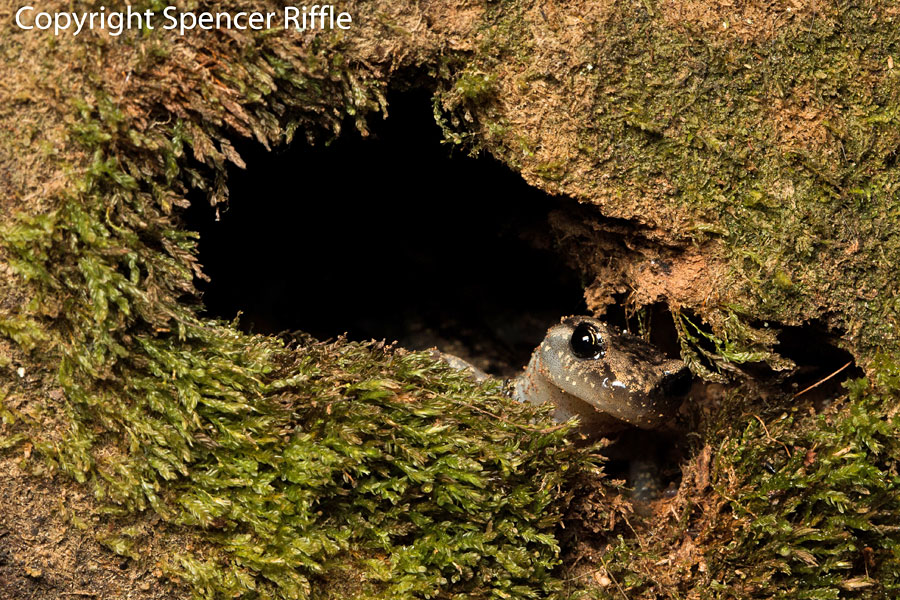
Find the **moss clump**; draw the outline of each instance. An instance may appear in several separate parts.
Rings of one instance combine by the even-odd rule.
[[[561,180],[565,175],[566,162],[559,160],[555,161],[552,161],[535,166],[535,172],[542,178],[550,180]]]
[[[681,345],[681,355],[692,371],[706,380],[722,382],[727,381],[724,373],[735,370],[735,366],[750,363],[766,363],[775,370],[786,370],[795,366],[791,360],[781,357],[770,349],[777,341],[776,331],[768,328],[756,328],[749,326],[739,313],[732,309],[726,312],[722,322],[717,322],[715,328],[718,333],[714,334],[698,325],[682,311],[674,311],[675,325]]]
[[[198,552],[172,547],[167,555],[152,557],[192,586],[198,597],[301,598],[351,594],[356,597],[556,597],[562,588],[556,571],[560,549],[555,534],[573,479],[597,468],[591,455],[570,445],[567,427],[554,426],[545,413],[504,398],[497,386],[479,387],[424,355],[342,342],[325,345],[309,341],[290,349],[276,339],[240,334],[235,325],[198,319],[193,294],[195,235],[178,228],[165,214],[174,201],[154,181],[135,178],[103,150],[116,136],[119,121],[82,111],[95,157],[80,186],[82,194],[43,216],[20,215],[0,230],[0,243],[18,277],[35,299],[16,318],[0,320],[0,333],[27,352],[39,346],[57,364],[52,384],[62,389],[51,426],[34,415],[18,415],[4,409],[4,448],[27,440],[48,463],[93,488],[95,497],[119,515],[151,510],[172,526],[183,527],[206,542]],[[138,557],[136,534],[128,529],[102,535],[101,542],[116,552]],[[167,179],[178,173],[176,161],[162,161]]]
[[[900,590],[900,527],[896,518],[900,511],[900,367],[883,356],[876,362],[874,379],[848,382],[849,397],[815,417],[795,411],[770,420],[766,426],[754,418],[743,432],[724,442],[717,453],[718,489],[728,498],[738,529],[719,554],[709,556],[713,572],[709,586],[719,596],[728,596],[727,590],[740,590],[743,598],[791,597],[802,598],[896,597]],[[737,489],[729,482],[739,480]]]
[[[799,398],[789,405],[761,401],[747,390],[731,390],[720,409],[704,419],[691,460],[683,466],[684,479],[676,497],[650,521],[638,524],[637,536],[612,539],[594,562],[603,584],[592,590],[600,598],[706,598],[799,598],[808,599],[895,598],[900,591],[900,437],[900,366],[884,355],[875,361],[873,378],[847,381],[848,394],[817,413]]]
[[[476,102],[490,97],[496,92],[496,82],[495,77],[486,73],[480,72],[464,71],[457,79],[454,85],[454,90],[463,98],[469,101]]]
[[[97,498],[123,512],[152,510],[170,524],[190,527],[211,545],[201,555],[176,550],[158,559],[203,597],[306,598],[330,595],[326,582],[351,569],[359,597],[415,597],[456,596],[552,597],[559,592],[557,526],[572,478],[596,468],[590,456],[567,442],[567,428],[552,425],[547,415],[503,398],[496,387],[481,388],[424,355],[341,342],[331,345],[309,342],[292,349],[270,338],[244,336],[227,324],[198,320],[176,294],[189,286],[192,272],[172,259],[172,252],[191,257],[192,234],[160,228],[160,251],[151,248],[116,217],[129,212],[110,212],[101,193],[90,204],[69,203],[44,219],[23,218],[0,234],[18,272],[46,297],[65,296],[64,317],[46,340],[59,357],[57,381],[65,392],[56,438],[32,418],[6,418],[4,447],[28,439],[47,461],[80,481],[91,481]],[[127,189],[135,184],[125,176],[111,173],[104,160],[89,188]],[[103,542],[116,552],[135,555],[132,536],[104,534]],[[18,328],[8,328],[21,345],[34,339]],[[160,285],[152,302],[146,290]]]
[[[39,351],[44,393],[31,401],[28,412],[2,407],[1,448],[27,443],[50,466],[90,486],[102,512],[120,519],[97,539],[114,552],[155,563],[190,586],[197,597],[294,598],[561,597],[557,528],[574,480],[597,469],[595,457],[567,441],[568,428],[553,425],[546,413],[504,398],[497,386],[479,387],[424,355],[341,341],[327,346],[310,340],[289,348],[277,339],[241,334],[235,324],[199,319],[193,279],[202,275],[196,262],[196,235],[181,228],[172,214],[190,185],[209,190],[214,200],[221,199],[224,161],[241,162],[215,118],[172,120],[152,131],[142,130],[102,91],[73,107],[72,138],[90,158],[80,179],[42,215],[25,212],[0,222],[0,250],[27,302],[0,311],[0,335],[26,358]],[[310,70],[329,67],[312,54],[303,79],[293,70],[297,56],[280,63],[269,55],[248,50],[241,60],[277,62],[280,89],[301,88],[300,99],[283,92],[288,105],[338,102],[365,110],[379,94],[379,85],[367,90],[351,72],[314,86]],[[273,74],[237,63],[221,70],[250,76],[246,103],[260,119],[236,105],[230,106],[260,138],[288,135],[300,120],[277,119],[260,99],[277,87],[259,87]],[[129,517],[148,510],[158,516],[164,551],[152,557],[142,553],[142,531],[129,524]],[[207,168],[185,163],[188,148]]]

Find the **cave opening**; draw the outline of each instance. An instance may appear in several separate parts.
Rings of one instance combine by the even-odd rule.
[[[312,146],[301,139],[271,151],[251,142],[234,144],[248,166],[231,168],[228,179],[230,199],[219,215],[198,192],[185,215],[186,226],[200,234],[199,259],[210,281],[198,281],[207,316],[231,320],[240,313],[239,325],[246,331],[269,334],[301,331],[326,340],[346,333],[350,340],[385,339],[411,349],[437,348],[456,355],[495,376],[510,377],[519,373],[548,328],[563,316],[587,313],[581,276],[558,251],[549,214],[559,210],[581,215],[587,209],[569,198],[553,197],[527,184],[518,174],[490,156],[471,157],[442,143],[443,136],[433,117],[430,92],[415,90],[390,94],[388,119],[372,118],[369,136],[363,137],[348,120],[340,137],[327,144]],[[690,451],[681,431],[628,431],[621,435],[606,466],[611,477],[626,479],[635,447],[655,456],[662,489],[678,489],[683,461]],[[601,319],[637,334],[644,333],[670,357],[679,357],[679,343],[669,307],[660,302],[633,314],[623,293]],[[815,356],[808,356],[808,328],[787,328],[778,349],[806,368],[781,385],[796,393],[848,357],[830,344],[817,343]],[[839,395],[841,376],[815,392]]]
[[[562,316],[585,312],[581,277],[556,253],[547,213],[575,201],[552,197],[532,187],[505,165],[488,156],[471,157],[442,143],[443,135],[434,120],[430,93],[422,90],[391,93],[388,119],[372,118],[368,137],[363,137],[348,121],[343,133],[329,144],[312,146],[300,139],[285,147],[268,151],[257,143],[235,144],[248,167],[229,171],[230,200],[219,216],[198,193],[186,215],[187,226],[200,233],[199,258],[209,282],[198,282],[207,315],[231,320],[240,312],[240,326],[247,331],[269,334],[300,330],[323,340],[346,334],[352,340],[385,339],[415,350],[435,347],[462,357],[491,374],[509,376],[519,371],[548,328]]]

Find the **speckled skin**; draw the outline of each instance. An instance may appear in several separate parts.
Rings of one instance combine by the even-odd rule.
[[[600,321],[589,317],[577,316],[564,318],[560,324],[549,329],[544,340],[533,354],[525,372],[514,381],[515,396],[521,401],[539,404],[550,402],[556,404],[555,419],[562,422],[576,415],[581,419],[582,428],[601,433],[613,432],[630,425],[646,429],[656,428],[671,417],[681,403],[690,379],[689,372],[682,361],[665,357],[658,349],[633,335],[617,332]],[[570,344],[575,327],[586,320],[599,331],[604,342],[604,350],[599,357],[583,359],[574,355]]]

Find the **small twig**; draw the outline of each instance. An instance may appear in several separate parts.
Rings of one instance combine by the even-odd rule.
[[[773,442],[776,442],[782,445],[786,452],[789,459],[793,457],[787,445],[779,440],[774,439],[770,434],[763,420],[758,416],[754,414],[753,416],[759,421],[768,439]]]
[[[610,579],[616,586],[618,590],[626,600],[628,600],[628,596],[620,584],[615,577],[609,570],[606,564],[605,557],[601,555],[600,560],[603,567]]]
[[[848,361],[847,363],[826,377],[811,385],[805,389],[793,395],[793,398],[796,398],[820,385],[825,382],[832,378],[851,365],[853,361]]]

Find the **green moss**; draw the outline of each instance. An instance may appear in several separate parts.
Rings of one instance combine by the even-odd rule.
[[[815,16],[792,16],[767,5],[745,4],[749,15],[756,9],[781,23],[771,30],[766,17],[748,19],[741,26],[752,33],[740,35],[696,21],[673,23],[660,3],[606,6],[598,18],[567,22],[572,15],[516,1],[489,4],[480,31],[481,44],[460,72],[493,75],[510,97],[497,104],[487,97],[468,105],[449,84],[439,93],[447,114],[467,106],[472,116],[448,120],[448,138],[483,149],[545,180],[548,191],[595,200],[621,218],[630,212],[639,223],[662,208],[679,213],[678,224],[659,223],[668,236],[701,243],[717,236],[730,269],[726,286],[741,303],[748,318],[794,323],[827,315],[835,326],[861,333],[850,342],[859,357],[867,361],[881,349],[900,350],[895,323],[900,321],[894,264],[900,261],[900,237],[897,233],[899,176],[894,164],[900,140],[897,105],[900,89],[899,71],[887,69],[886,57],[900,56],[900,34],[890,0],[846,0],[823,5]],[[535,123],[543,105],[561,107],[566,129],[579,132],[574,144]],[[722,339],[730,309],[698,302],[694,308]],[[530,116],[501,136],[487,135],[484,126],[521,110]],[[578,39],[564,56],[539,50],[542,39],[547,47]],[[536,79],[546,84],[538,96],[529,87]],[[538,157],[528,154],[536,148],[544,149]],[[562,175],[579,172],[577,181]]]
[[[873,378],[847,381],[848,394],[817,414],[797,399],[789,403],[763,402],[747,389],[730,389],[717,412],[695,433],[699,442],[696,454],[684,469],[686,494],[653,523],[638,524],[637,535],[609,540],[593,567],[606,581],[591,591],[595,598],[649,598],[678,600],[689,597],[720,599],[806,598],[811,599],[894,598],[900,590],[900,532],[896,517],[900,508],[900,367],[891,359],[882,355],[875,361]]]
[[[12,318],[10,319],[0,318],[0,334],[13,340],[14,342],[27,351],[33,350],[42,342],[47,340],[47,336],[36,321],[23,318]]]
[[[480,72],[464,71],[457,79],[454,85],[454,89],[464,100],[476,102],[493,96],[496,90],[496,80],[495,76],[485,73]]]
[[[768,419],[767,425],[752,419],[744,431],[720,445],[716,466],[722,486],[737,473],[741,483],[738,490],[723,488],[738,524],[733,541],[713,558],[713,589],[742,589],[745,597],[847,598],[852,597],[894,597],[900,590],[900,531],[895,524],[900,505],[900,443],[897,404],[900,393],[900,371],[895,363],[883,357],[877,361],[874,380],[858,380],[848,383],[849,398],[817,416],[794,412]]]
[[[732,307],[726,315],[723,322],[717,323],[714,332],[700,326],[680,310],[674,313],[676,330],[681,344],[681,355],[693,372],[710,381],[726,381],[723,373],[734,369],[734,366],[749,363],[765,363],[777,370],[787,370],[794,366],[793,362],[780,356],[770,349],[777,342],[776,331],[767,327],[755,328],[749,326],[736,308]]]
[[[197,597],[298,598],[562,597],[557,530],[574,480],[598,469],[596,457],[568,441],[569,428],[553,425],[546,412],[511,401],[496,385],[478,386],[427,356],[371,345],[305,342],[293,348],[273,338],[241,334],[235,324],[199,319],[195,300],[196,234],[182,230],[171,214],[188,186],[210,189],[233,156],[230,143],[212,120],[175,120],[150,131],[133,130],[126,114],[99,92],[76,106],[71,135],[92,157],[82,179],[44,216],[19,215],[0,226],[0,244],[21,284],[36,301],[0,321],[0,334],[24,350],[41,348],[49,386],[65,392],[44,415],[55,427],[3,411],[2,449],[30,441],[36,454],[55,469],[91,487],[103,513],[125,524],[98,535],[99,541],[116,553],[160,563],[168,574],[187,582]],[[310,70],[300,78],[293,63],[275,61],[301,90],[291,103],[332,103],[359,117],[379,103],[380,89],[349,72],[316,88]],[[290,83],[266,87],[264,71],[244,65],[233,70],[249,110],[260,111],[249,129],[279,137],[296,122],[280,123],[257,102]],[[179,535],[160,556],[143,555],[142,532],[127,525],[128,517],[150,510]],[[184,165],[188,147],[208,170],[205,174]],[[177,543],[185,534],[203,542],[190,551]],[[311,69],[335,67],[311,55],[306,64]],[[274,61],[249,51],[245,60]],[[213,102],[204,111],[222,110]]]
[[[565,161],[555,160],[537,165],[534,170],[541,177],[553,181],[561,180],[566,174],[567,163]]]
[[[366,114],[383,107],[386,82],[361,68],[341,40],[322,35],[300,49],[268,33],[215,62],[208,74],[230,90],[199,80],[184,81],[181,120],[164,117],[142,129],[95,79],[70,114],[70,137],[89,158],[81,178],[44,214],[4,218],[0,244],[30,302],[0,315],[0,335],[26,353],[40,351],[46,380],[30,406],[55,428],[1,406],[0,449],[31,442],[36,456],[93,489],[104,513],[126,521],[142,510],[160,516],[164,551],[151,557],[143,553],[142,532],[120,523],[100,539],[113,551],[155,562],[190,585],[198,597],[327,598],[465,597],[550,598],[581,594],[585,582],[560,580],[557,527],[578,475],[597,471],[595,456],[575,448],[541,411],[509,402],[494,386],[478,387],[422,355],[344,342],[287,347],[275,339],[240,334],[234,324],[199,319],[195,302],[196,238],[176,221],[188,187],[208,192],[213,203],[225,200],[225,163],[241,161],[230,142],[241,136],[274,146],[301,131],[311,140],[335,135],[347,114],[364,130]],[[673,192],[658,197],[688,214],[681,234],[697,242],[719,236],[746,302],[676,315],[685,356],[712,378],[740,363],[765,361],[777,366],[773,332],[746,324],[766,315],[787,320],[815,315],[820,297],[842,308],[843,322],[866,327],[859,349],[893,344],[900,301],[891,294],[896,255],[896,76],[877,77],[883,56],[897,55],[897,29],[883,18],[885,2],[841,4],[843,20],[819,18],[788,24],[766,43],[738,43],[662,22],[656,4],[614,5],[597,43],[577,47],[577,73],[593,82],[586,114],[570,116],[578,133],[572,160],[601,161],[594,171],[541,156],[543,142],[496,111],[505,68],[516,71],[513,88],[525,94],[538,80],[567,91],[568,80],[553,68],[526,72],[537,53],[524,2],[488,3],[482,46],[472,56],[434,59],[442,91],[435,98],[435,114],[451,141],[491,152],[556,184],[581,185],[618,200],[640,195],[663,181]],[[711,446],[710,486],[699,485],[656,539],[634,529],[611,543],[599,563],[615,580],[599,597],[891,597],[898,592],[897,368],[886,359],[875,365],[873,383],[854,382],[849,399],[816,416],[801,401],[761,401],[745,390],[729,392],[722,418],[705,420],[692,440]],[[849,98],[854,108],[824,124],[834,156],[772,143],[780,132],[766,107],[811,88],[810,105]],[[172,50],[151,33],[139,67],[164,81]],[[704,567],[679,569],[673,548],[700,544]],[[838,279],[822,257],[849,256]],[[847,301],[871,290],[886,290],[865,302]],[[380,12],[386,30],[409,36]],[[41,396],[48,389],[63,389],[60,400]],[[562,177],[570,171],[586,175],[582,183]],[[684,474],[700,477],[696,457]]]
[[[108,190],[136,194],[140,184],[115,170],[115,161],[97,158],[83,187],[95,191],[86,204],[70,202],[43,220],[24,217],[0,234],[4,247],[16,256],[15,268],[44,294],[65,296],[64,335],[49,332],[25,336],[21,326],[0,331],[24,347],[47,342],[59,353],[58,383],[65,391],[64,440],[53,443],[22,421],[21,432],[3,442],[6,447],[27,437],[46,461],[82,482],[91,481],[98,499],[125,512],[152,510],[172,524],[190,527],[212,545],[207,559],[184,553],[161,558],[170,572],[188,581],[201,597],[307,598],[313,583],[352,565],[361,581],[385,597],[432,597],[438,594],[502,595],[523,598],[552,596],[560,591],[558,547],[554,530],[561,517],[568,481],[594,466],[589,455],[568,443],[565,428],[554,427],[546,415],[502,397],[497,387],[480,388],[426,356],[342,342],[332,345],[309,343],[291,350],[275,340],[236,333],[233,325],[199,320],[178,295],[191,286],[193,234],[163,227],[136,235],[129,225],[129,206],[107,204]],[[136,557],[134,540],[120,532],[103,536],[102,542],[114,551]]]

